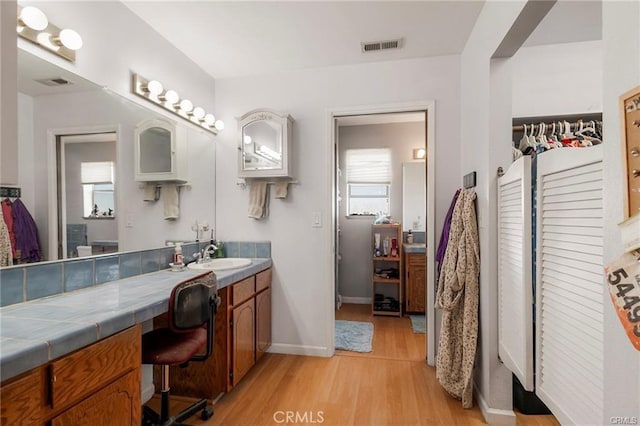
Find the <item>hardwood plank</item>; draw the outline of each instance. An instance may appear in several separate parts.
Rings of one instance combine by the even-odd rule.
[[[191,425],[273,425],[290,411],[306,418],[293,424],[358,425],[486,425],[477,404],[470,410],[463,409],[460,401],[450,396],[437,382],[434,369],[425,363],[425,334],[413,334],[408,318],[372,317],[369,305],[345,305],[336,314],[337,319],[374,322],[374,340],[373,351],[370,355],[338,350],[333,358],[310,357],[267,353],[234,389],[216,403],[214,417],[205,422],[194,416],[186,422]],[[559,424],[553,416],[525,416],[516,412],[516,424],[524,426],[555,426]],[[175,410],[188,405],[184,399],[179,405],[174,398]]]

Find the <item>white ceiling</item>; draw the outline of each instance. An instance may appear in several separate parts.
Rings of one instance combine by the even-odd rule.
[[[286,1],[127,1],[124,4],[215,78],[262,74],[289,70],[453,54],[461,53],[484,1],[349,1],[312,1],[308,2]],[[404,48],[379,52],[361,53],[361,42],[386,40],[403,37]]]
[[[22,50],[18,48],[18,92],[33,96],[38,96],[65,93],[97,90],[101,88],[95,84],[57,66],[52,63]],[[47,80],[54,78],[62,78],[73,84],[58,86],[48,86],[35,80]]]
[[[215,78],[261,74],[297,69],[386,61],[460,53],[484,4],[483,0],[458,1],[454,0],[386,1],[217,1],[213,0],[151,1],[123,0],[124,4]],[[602,39],[601,0],[559,0],[524,45],[529,46],[595,40]],[[402,49],[377,52],[361,53],[360,42],[404,38]]]

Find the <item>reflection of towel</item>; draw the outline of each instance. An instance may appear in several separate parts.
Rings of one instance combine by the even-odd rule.
[[[248,212],[248,217],[256,219],[260,219],[268,216],[268,185],[266,181],[254,181],[250,183],[249,205]]]
[[[164,204],[164,220],[176,220],[179,216],[179,193],[177,184],[169,183],[162,183],[162,189]]]
[[[158,189],[157,184],[152,182],[153,183],[148,183],[144,184],[144,193],[143,200],[146,201],[152,201],[154,202],[158,200]]]
[[[283,199],[287,197],[288,193],[288,188],[289,182],[287,181],[279,181],[275,183],[275,192],[274,197],[279,199]]]

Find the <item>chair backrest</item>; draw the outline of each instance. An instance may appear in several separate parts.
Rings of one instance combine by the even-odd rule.
[[[174,332],[180,333],[195,329],[204,326],[210,320],[212,313],[212,306],[215,305],[217,290],[217,281],[214,272],[208,272],[192,278],[191,278],[180,283],[173,288],[169,301],[168,320],[170,329]]]

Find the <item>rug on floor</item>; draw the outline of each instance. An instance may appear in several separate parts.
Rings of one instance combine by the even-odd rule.
[[[358,352],[372,352],[373,327],[373,323],[367,322],[336,320],[335,323],[335,348],[337,349]]]
[[[426,334],[426,319],[424,315],[409,315],[412,324],[413,332],[416,333]]]

